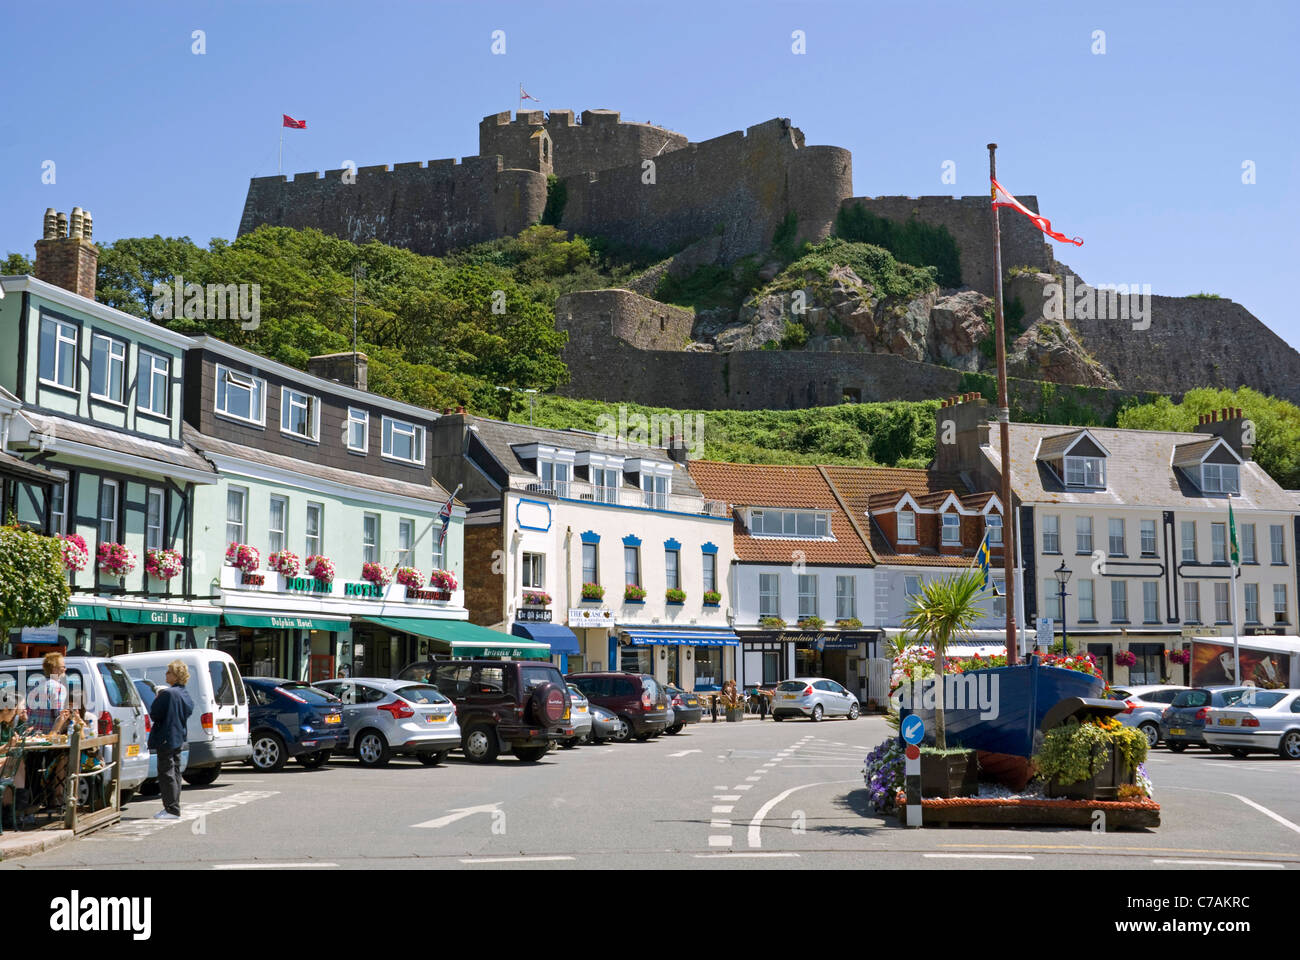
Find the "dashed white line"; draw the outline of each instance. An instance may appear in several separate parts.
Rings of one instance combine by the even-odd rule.
[[[736,785],[733,789],[739,791],[746,791],[752,789],[753,784],[747,783],[746,784]]]
[[[1033,855],[999,854],[969,854],[947,853],[928,853],[921,855],[925,858],[946,859],[975,859],[998,860],[1034,860]]]
[[[732,837],[729,835],[711,835],[708,839],[709,847],[730,847],[732,843]]]
[[[734,804],[728,804],[724,805],[714,805],[711,810],[711,813],[716,814],[730,814],[735,808]]]
[[[730,829],[732,825],[730,819],[712,819],[710,823],[710,828],[714,830],[719,830]]]
[[[1152,859],[1153,864],[1225,866],[1250,867],[1285,869],[1284,865],[1279,863],[1256,862],[1252,861],[1197,860],[1193,859]]]
[[[751,859],[762,858],[798,858],[801,854],[793,852],[741,852],[739,853],[713,854],[697,854],[693,856],[698,859],[747,858]]]
[[[733,801],[737,801],[741,798],[739,794],[717,794],[712,798],[715,800],[724,802]]]
[[[746,780],[752,783],[758,781],[761,777],[757,776],[750,776],[746,777]]]
[[[307,861],[305,862],[271,863],[216,864],[211,865],[214,870],[266,869],[337,868],[337,863],[329,862]]]
[[[494,857],[460,858],[459,862],[463,864],[483,864],[529,862],[548,862],[573,861],[576,857],[568,856],[516,856],[514,857]]]

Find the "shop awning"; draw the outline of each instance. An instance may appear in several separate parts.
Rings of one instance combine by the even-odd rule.
[[[577,654],[581,652],[576,635],[568,628],[560,624],[541,622],[515,622],[512,627],[512,635],[523,637],[536,642],[548,644],[551,654]]]
[[[722,630],[673,630],[629,629],[625,631],[633,646],[668,645],[709,646],[739,646],[739,637],[733,632]]]
[[[221,613],[196,613],[163,609],[108,608],[109,619],[119,622],[171,627],[217,626],[221,619]]]
[[[439,640],[449,644],[454,655],[467,658],[475,657],[549,660],[551,652],[549,644],[514,637],[463,621],[429,618],[395,617],[364,617],[366,621],[397,631]]]
[[[108,608],[101,605],[78,602],[70,602],[59,620],[90,620],[101,621],[109,619]]]
[[[316,630],[332,632],[348,631],[351,627],[350,620],[313,617],[286,614],[282,615],[267,615],[233,614],[222,614],[222,622],[228,626],[270,629]]]

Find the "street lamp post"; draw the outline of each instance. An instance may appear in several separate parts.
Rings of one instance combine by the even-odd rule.
[[[1065,589],[1073,572],[1068,569],[1063,559],[1060,566],[1054,571],[1054,575],[1058,582],[1059,587],[1058,594],[1059,599],[1062,630],[1062,643],[1063,655],[1069,656],[1068,641],[1068,634],[1065,611],[1065,599],[1067,595]]]

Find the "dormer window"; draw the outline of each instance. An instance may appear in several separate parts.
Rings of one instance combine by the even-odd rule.
[[[1105,459],[1101,457],[1075,456],[1066,456],[1064,460],[1065,470],[1065,481],[1067,485],[1100,488],[1105,488]]]
[[[1204,493],[1239,493],[1239,466],[1235,464],[1226,464],[1204,463],[1201,468],[1202,472],[1202,478],[1201,487]]]
[[[288,387],[282,387],[281,398],[281,432],[293,435],[303,439],[314,441],[319,437],[319,407],[316,397]]]
[[[568,463],[549,460],[540,460],[538,464],[538,473],[543,491],[561,497],[568,497],[568,487],[570,479],[570,467]]]
[[[916,517],[915,513],[909,510],[901,510],[898,515],[898,538],[899,542],[903,542],[916,543]]]
[[[960,516],[955,513],[946,513],[942,515],[942,544],[947,545],[960,544]]]
[[[829,537],[829,517],[827,513],[810,511],[786,511],[767,509],[756,509],[751,512],[750,531],[752,535],[789,538],[820,539]]]

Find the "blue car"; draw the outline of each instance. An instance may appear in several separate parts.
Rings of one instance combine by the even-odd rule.
[[[159,686],[150,680],[142,679],[134,679],[133,683],[144,705],[147,713],[152,708]],[[147,794],[154,794],[160,791],[157,784],[158,764],[156,751],[150,751],[148,774],[148,779],[142,784],[141,791]],[[189,758],[189,747],[188,742],[182,747],[180,773],[184,773],[188,766]],[[148,721],[147,725],[151,729],[152,721]]]
[[[250,711],[251,762],[259,772],[280,771],[290,756],[309,769],[321,766],[329,759],[332,749],[346,747],[348,734],[342,718],[342,700],[305,682],[263,677],[244,677],[243,681],[247,692]]]

